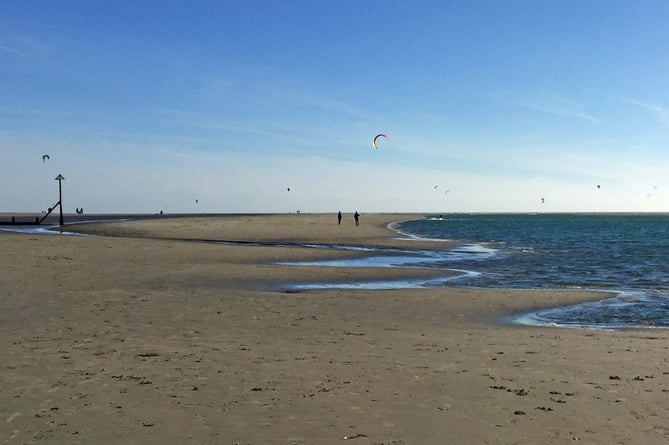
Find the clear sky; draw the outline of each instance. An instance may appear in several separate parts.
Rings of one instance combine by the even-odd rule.
[[[669,1],[598,0],[375,1],[371,0],[63,1],[3,0],[0,9],[0,211],[41,211],[58,199],[57,175],[62,173],[65,211],[82,207],[88,212],[343,212],[669,211]],[[371,141],[378,132],[389,135],[374,151]]]

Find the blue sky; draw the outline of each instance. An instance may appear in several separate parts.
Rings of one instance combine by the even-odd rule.
[[[669,211],[669,25],[668,1],[323,1],[56,1],[7,0],[0,9],[0,211],[40,211],[57,201],[56,175],[62,173],[65,211],[83,207],[88,212],[343,212]],[[370,141],[378,132],[389,135],[374,151]]]

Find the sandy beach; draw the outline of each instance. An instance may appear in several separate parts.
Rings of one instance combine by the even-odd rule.
[[[599,298],[603,295],[576,291],[448,289],[293,291],[290,284],[436,276],[444,270],[303,267],[272,264],[277,261],[336,258],[366,253],[299,247],[304,243],[446,250],[450,243],[403,239],[386,225],[420,215],[362,214],[359,228],[348,213],[339,227],[335,215],[292,214],[169,218],[69,226],[94,237],[0,233],[0,351],[0,444],[106,444],[559,444],[576,441],[597,444],[669,444],[669,333],[665,330],[599,331],[518,326],[504,323],[504,317],[515,312]]]

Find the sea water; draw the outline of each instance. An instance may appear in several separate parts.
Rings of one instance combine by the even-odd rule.
[[[457,273],[438,280],[348,284],[351,287],[385,288],[394,287],[457,287],[535,289],[577,289],[613,292],[614,297],[567,307],[548,309],[520,315],[514,321],[528,324],[579,327],[600,329],[641,328],[669,328],[669,215],[661,214],[450,214],[429,216],[422,219],[402,222],[391,226],[403,236],[419,239],[456,241],[460,247],[438,251],[380,249],[369,257],[361,259],[339,260],[341,266],[411,267],[441,268]]]

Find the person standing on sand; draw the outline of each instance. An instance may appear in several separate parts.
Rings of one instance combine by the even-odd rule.
[[[340,210],[338,213],[338,225],[340,225],[342,220],[342,214]]]
[[[356,211],[354,215],[355,225],[358,226],[359,226],[359,213]]]

